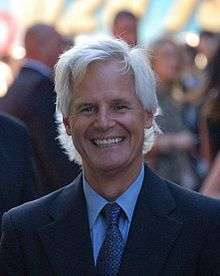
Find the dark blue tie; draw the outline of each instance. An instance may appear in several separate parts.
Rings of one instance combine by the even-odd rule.
[[[106,235],[98,255],[96,266],[97,267],[98,275],[109,276],[114,276],[118,273],[121,261],[121,259],[125,243],[122,237],[119,227],[119,222],[120,214],[122,210],[120,206],[116,203],[107,203],[103,209],[103,213],[107,223],[107,228]]]

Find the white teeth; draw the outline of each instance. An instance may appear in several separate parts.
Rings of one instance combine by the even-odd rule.
[[[109,138],[107,139],[94,139],[94,143],[98,146],[107,146],[111,145],[116,144],[122,141],[122,138]]]

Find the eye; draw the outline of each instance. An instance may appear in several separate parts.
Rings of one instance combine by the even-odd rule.
[[[94,112],[95,111],[95,107],[92,105],[84,105],[79,108],[79,113],[90,114]]]
[[[123,104],[115,104],[113,107],[114,111],[125,111],[129,109],[127,105]]]

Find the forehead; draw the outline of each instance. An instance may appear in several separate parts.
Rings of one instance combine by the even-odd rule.
[[[113,87],[117,85],[127,84],[132,85],[134,82],[134,77],[132,71],[127,69],[127,66],[121,61],[113,58],[108,60],[102,61],[96,61],[89,64],[84,75],[84,76],[78,86],[82,88],[83,87],[87,85],[91,88],[93,88],[93,85],[108,86]]]
[[[131,71],[125,72],[122,71],[122,65],[118,60],[114,59],[109,59],[111,60],[94,62],[89,65],[83,78],[81,82],[77,86],[74,90],[73,97],[76,100],[84,98],[97,99],[101,99],[103,98],[107,99],[113,98],[136,97],[135,90],[133,73],[132,75]]]
[[[124,62],[121,60],[114,58],[110,58],[106,60],[96,61],[91,62],[87,67],[86,74],[87,75],[92,73],[97,74],[100,72],[105,72],[106,70],[111,71],[113,72],[111,73],[117,72],[117,73],[121,72],[121,73],[123,72]]]

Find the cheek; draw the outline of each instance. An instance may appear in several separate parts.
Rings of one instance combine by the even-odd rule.
[[[73,141],[77,143],[78,144],[80,144],[83,139],[84,139],[89,128],[89,122],[84,118],[74,118],[71,122],[71,132],[73,139]]]
[[[80,127],[80,120],[76,117],[70,116],[72,117],[67,117],[63,120],[66,130],[67,134],[73,136],[79,132],[82,127]]]
[[[83,129],[80,124],[79,124],[77,120],[72,122],[71,123],[71,134],[73,143],[77,150],[80,151],[81,146],[84,134],[83,136]]]
[[[71,127],[72,136],[74,136],[72,137],[78,136],[80,135],[82,131],[82,127],[79,120],[72,120],[71,124],[70,128]]]
[[[63,123],[65,127],[66,131],[69,136],[71,136],[72,132],[71,134],[71,125],[70,118],[69,117],[65,117],[63,120]]]
[[[128,132],[132,135],[140,135],[140,133],[144,132],[144,128],[146,123],[145,122],[145,118],[144,114],[136,113],[138,114],[127,114],[127,116],[120,118],[120,122],[119,122],[123,127],[127,129]]]

